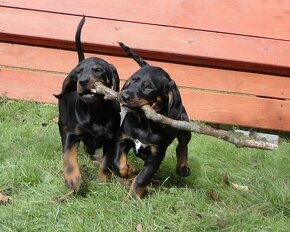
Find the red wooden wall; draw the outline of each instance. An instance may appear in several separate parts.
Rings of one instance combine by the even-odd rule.
[[[78,23],[83,13],[87,18],[81,37],[88,56],[99,56],[114,64],[117,68],[122,80],[126,80],[138,67],[133,60],[126,58],[116,42],[121,41],[133,48],[152,64],[163,67],[179,85],[183,100],[191,119],[226,124],[290,131],[290,2],[286,0],[227,1],[211,0],[171,0],[149,1],[129,0],[108,1],[85,0],[63,1],[43,0],[35,1],[13,0],[2,0],[0,4],[0,93],[16,99],[29,99],[52,103],[57,103],[51,93],[58,93],[64,76],[77,64],[77,56],[74,50],[74,34]]]

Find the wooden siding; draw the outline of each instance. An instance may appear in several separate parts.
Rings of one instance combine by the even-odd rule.
[[[83,14],[87,16],[82,35],[87,57],[98,56],[114,64],[117,68],[123,83],[138,67],[133,60],[127,58],[118,46],[116,41],[122,41],[145,57],[150,64],[159,66],[166,70],[179,86],[184,104],[191,119],[211,122],[276,130],[290,131],[290,32],[289,28],[290,14],[290,2],[285,0],[253,1],[220,1],[214,0],[196,1],[176,0],[160,1],[148,0],[144,6],[144,1],[94,1],[90,0],[60,1],[43,0],[37,1],[5,0],[0,2],[0,93],[16,99],[26,99],[52,103],[57,103],[51,93],[58,93],[64,77],[77,63],[77,55],[74,51],[74,34],[78,23]]]

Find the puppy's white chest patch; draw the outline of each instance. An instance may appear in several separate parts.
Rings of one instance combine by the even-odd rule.
[[[133,142],[134,140],[135,147],[135,151],[137,154],[140,150],[140,149],[142,150],[151,145],[149,144],[145,144],[140,141],[140,140],[132,138],[130,138]],[[121,116],[120,125],[121,126],[125,117],[127,113],[127,110],[121,106],[121,110],[120,115]]]
[[[121,106],[121,110],[120,115],[121,119],[120,120],[120,126],[121,126],[125,117],[127,113],[127,110],[125,108]]]
[[[135,145],[135,149],[137,153],[138,153],[140,149],[143,149],[149,146],[149,144],[145,144],[140,141],[141,140],[135,139],[132,138],[133,142],[134,140]]]

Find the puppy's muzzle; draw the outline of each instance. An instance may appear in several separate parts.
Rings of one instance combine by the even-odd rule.
[[[131,95],[126,91],[124,91],[124,90],[119,93],[118,99],[120,102],[123,108],[124,108],[128,111],[135,111],[137,106],[138,109],[138,106]]]
[[[83,80],[79,80],[79,85],[80,83],[81,87],[85,88],[88,84],[89,83],[89,79],[85,79]]]
[[[96,94],[91,91],[93,88],[95,81],[93,78],[89,77],[85,78],[84,77],[78,80],[77,92],[79,96],[83,96],[86,95],[91,97],[95,95]]]
[[[131,100],[131,96],[126,92],[122,92],[121,97],[122,102],[125,103],[129,103]]]

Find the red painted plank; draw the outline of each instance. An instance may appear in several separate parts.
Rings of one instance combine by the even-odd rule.
[[[27,100],[31,100],[48,103],[57,103],[57,99],[51,94],[59,93],[64,77],[62,76],[49,73],[42,73],[27,71],[19,70],[1,69],[0,74],[0,95],[4,95],[10,98],[17,99]]]
[[[179,86],[189,87],[203,89],[232,92],[278,98],[290,98],[290,78],[285,77],[259,74],[208,68],[193,66],[170,63],[152,61],[148,60],[150,64],[161,67],[169,73]],[[5,43],[0,43],[0,65],[42,70],[67,73],[77,64],[77,57],[76,52],[45,48],[27,46],[23,45],[16,45]],[[125,80],[139,68],[132,59],[122,57],[99,55],[101,54],[86,54],[87,57],[93,56],[97,56],[106,60],[114,64],[117,68],[121,78]]]
[[[290,131],[290,102],[286,101],[236,95],[220,93],[212,93],[200,91],[193,91],[185,89],[181,89],[182,98],[187,111],[191,119],[226,124],[241,125],[251,127],[255,127],[268,129]],[[50,73],[42,73],[19,70],[12,70],[3,68],[0,73],[0,94],[5,93],[8,97],[18,99],[26,99],[50,103],[56,103],[56,99],[51,94],[58,93],[64,76],[60,76]]]
[[[268,99],[255,97],[235,95],[220,93],[212,93],[200,91],[194,91],[181,89],[182,98],[186,109],[191,119],[218,123],[223,124],[238,125],[250,127],[262,128],[275,130],[290,131],[290,101],[282,100]]]
[[[273,73],[279,73],[283,75],[290,75],[290,42],[233,35],[229,35],[177,28],[164,27],[151,25],[143,25],[132,23],[98,19],[88,19],[83,31],[83,41],[90,45],[92,50],[110,48],[115,53],[123,53],[117,46],[117,41],[123,41],[133,48],[137,48],[145,51],[148,56],[157,59],[191,63],[195,64],[212,65],[222,67],[227,67]],[[0,8],[0,41],[30,43],[30,44],[73,47],[73,40],[76,27],[80,19],[80,17],[40,12],[33,12],[24,10],[4,8]],[[99,45],[94,48],[93,45]]]
[[[0,4],[4,6],[8,6],[55,12],[80,15],[84,14],[88,16],[129,21],[163,25],[221,32],[272,38],[286,40],[290,40],[289,22],[290,18],[290,2],[287,0],[270,0],[266,1],[262,0],[245,0],[241,1],[237,0],[227,1],[214,0],[190,1],[168,0],[159,1],[153,0],[147,0],[145,4],[143,0],[111,0],[101,1],[85,0],[63,1],[40,0],[36,1],[18,0],[3,0]]]

